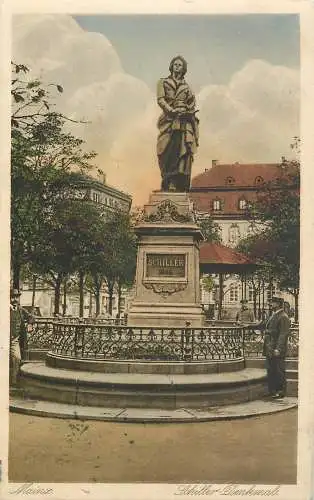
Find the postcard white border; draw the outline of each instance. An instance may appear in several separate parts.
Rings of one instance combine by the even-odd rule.
[[[10,61],[10,13],[68,13],[72,14],[103,13],[159,13],[202,14],[287,13],[300,14],[301,36],[301,128],[302,150],[301,159],[302,167],[301,204],[302,214],[301,237],[301,283],[300,306],[300,361],[298,448],[298,485],[294,486],[281,485],[280,494],[275,498],[292,499],[301,499],[314,498],[314,469],[313,465],[314,433],[314,393],[313,389],[314,331],[313,323],[314,257],[314,142],[313,121],[314,99],[314,2],[310,0],[211,0],[161,0],[157,1],[145,0],[122,1],[114,0],[46,0],[41,2],[29,0],[2,0],[0,20],[1,46],[0,141],[0,203],[2,230],[0,289],[0,322],[2,335],[0,355],[1,362],[0,371],[1,388],[0,413],[1,420],[0,433],[2,450],[8,450],[8,401],[6,395],[8,391],[8,351],[9,289],[9,166],[10,140],[8,124],[10,115],[9,105]],[[60,484],[42,485],[53,488],[53,495],[48,495],[54,499],[72,498],[127,499],[160,499],[175,498],[176,485],[158,484]],[[11,494],[18,488],[17,484],[7,484],[7,454],[3,453],[3,474],[0,492],[2,498],[13,498],[22,496]],[[210,498],[232,498],[213,494]],[[27,495],[28,498],[43,498],[41,495]]]

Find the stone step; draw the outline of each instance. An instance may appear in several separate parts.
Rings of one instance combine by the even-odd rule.
[[[252,382],[257,381],[265,377],[265,370],[249,368],[233,372],[219,373],[187,374],[152,374],[130,373],[101,373],[86,371],[81,371],[56,368],[52,368],[42,363],[30,363],[22,365],[21,372],[24,377],[30,377],[39,379],[43,378],[75,384],[82,382],[88,385],[101,385],[111,387],[124,388],[135,387],[139,389],[158,390],[177,388],[183,389],[187,388],[194,389],[205,387],[213,387],[217,385],[221,388],[232,385],[239,385]]]
[[[63,356],[53,353],[49,353],[46,358],[46,365],[53,368],[58,368],[70,370],[113,374],[116,373],[126,374],[130,373],[145,374],[185,375],[230,372],[244,370],[244,358],[239,358],[235,359],[214,361],[210,360],[206,361],[195,361],[191,362],[185,361],[147,361],[117,360],[87,359],[73,358],[69,356]]]
[[[298,395],[298,381],[294,379],[287,379],[287,396],[292,397],[297,397]]]
[[[28,350],[28,360],[33,361],[44,361],[48,352],[48,350],[46,349],[37,349],[33,348]]]
[[[161,423],[198,422],[215,420],[238,419],[270,414],[291,409],[297,407],[297,399],[287,397],[282,400],[257,400],[239,404],[235,404],[211,408],[209,407],[201,409],[191,409],[183,408],[171,410],[148,408],[126,408],[122,407],[118,408],[76,405],[66,404],[37,400],[23,400],[16,398],[10,399],[10,412],[46,417],[68,418],[82,420],[92,420],[122,422],[146,423]]]
[[[246,358],[245,361],[245,366],[248,368],[265,368],[265,358],[263,357],[254,357],[250,358]],[[298,359],[294,358],[287,358],[286,361],[286,370],[298,370]]]
[[[296,397],[298,396],[298,359],[290,358],[286,358],[286,366],[287,388],[287,396]],[[247,358],[245,361],[245,365],[247,368],[250,367],[260,368],[265,367],[265,358]]]
[[[20,387],[11,386],[9,389],[9,392],[10,398],[24,398],[24,389]]]
[[[286,375],[287,379],[298,380],[298,370],[291,369],[287,369],[289,370],[286,370]]]
[[[298,368],[299,360],[296,358],[287,358],[286,361],[286,370],[298,370]]]
[[[121,373],[98,373],[52,368],[40,363],[28,363],[22,367],[22,384],[28,397],[73,404],[78,404],[91,406],[164,408],[199,407],[237,403],[256,399],[265,395],[265,370],[255,369],[245,369],[240,371],[220,374],[180,375]]]

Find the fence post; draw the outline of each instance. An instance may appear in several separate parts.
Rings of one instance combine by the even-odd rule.
[[[79,356],[78,355],[79,353],[82,357],[83,356],[84,342],[84,335],[85,327],[82,321],[79,320],[79,323],[75,324],[75,357]]]
[[[184,361],[191,361],[192,359],[192,353],[191,336],[193,333],[191,328],[190,327],[191,323],[190,322],[186,322],[186,326],[184,330],[183,331],[183,357]]]

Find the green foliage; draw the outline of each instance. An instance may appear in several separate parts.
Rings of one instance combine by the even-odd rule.
[[[96,300],[103,282],[107,285],[109,296],[109,313],[112,314],[112,298],[115,286],[120,288],[124,286],[128,287],[132,285],[135,273],[136,265],[137,242],[135,234],[132,227],[131,216],[125,212],[117,211],[109,214],[105,217],[103,230],[100,235],[99,244],[99,251],[90,266],[89,271],[92,278],[92,289]]]
[[[222,241],[219,224],[218,224],[213,220],[211,216],[210,216],[197,222],[201,230],[204,237],[204,241],[216,243],[221,243]]]
[[[29,68],[22,64],[11,63],[12,71],[11,89],[12,101],[12,106],[11,125],[13,129],[23,130],[28,129],[37,123],[39,123],[49,115],[51,106],[51,95],[48,86],[56,89],[60,93],[64,91],[61,85],[50,84],[45,87],[39,79],[29,80],[27,77],[29,72]],[[14,136],[18,130],[14,130]]]
[[[238,250],[255,259],[261,266],[261,272],[269,278],[270,274],[277,281],[281,289],[294,293],[298,293],[299,285],[300,243],[300,165],[298,161],[288,161],[284,158],[278,178],[264,185],[257,193],[257,200],[249,210],[249,214],[252,218],[257,229],[256,234],[249,236],[240,242]]]
[[[64,131],[64,124],[67,119],[62,115],[52,111],[50,88],[55,88],[59,93],[63,90],[61,86],[52,84],[45,86],[37,79],[32,80],[26,77],[29,71],[26,66],[12,63],[12,84],[11,88],[12,100],[11,131],[11,255],[14,288],[19,288],[20,273],[23,267],[32,260],[35,250],[42,246],[47,234],[47,224],[51,222],[56,213],[55,206],[63,199],[69,196],[72,186],[74,170],[82,172],[90,168],[90,161],[96,154],[92,152],[86,153],[82,147],[83,141]],[[34,268],[39,263],[35,261]]]
[[[203,288],[208,292],[209,292],[213,290],[215,286],[215,282],[212,276],[210,275],[206,276],[203,276],[202,281]]]
[[[11,251],[14,287],[19,288],[20,274],[27,271],[28,275],[35,273],[44,277],[55,290],[55,313],[59,312],[61,285],[67,283],[70,276],[79,274],[80,297],[82,297],[82,287],[89,284],[98,298],[103,283],[107,284],[111,297],[115,286],[131,286],[134,277],[136,258],[136,239],[128,214],[117,212],[109,214],[103,211],[100,205],[86,199],[80,199],[79,192],[80,181],[91,166],[90,162],[95,156],[95,152],[84,152],[82,140],[65,131],[66,116],[52,111],[51,89],[62,92],[62,87],[56,84],[44,86],[40,80],[28,78],[28,68],[23,65],[12,64],[13,73],[12,82],[12,117],[11,192],[12,196],[11,211]]]

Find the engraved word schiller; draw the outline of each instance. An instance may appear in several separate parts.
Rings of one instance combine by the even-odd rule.
[[[174,277],[181,278],[185,278],[186,268],[186,254],[162,254],[150,253],[146,255],[146,277],[149,278]]]

